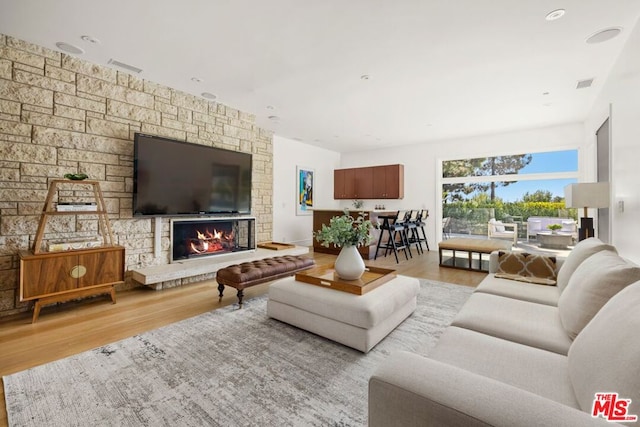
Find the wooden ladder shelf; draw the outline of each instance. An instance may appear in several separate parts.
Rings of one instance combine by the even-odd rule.
[[[114,246],[114,239],[102,193],[100,186],[98,181],[88,180],[79,181],[67,180],[53,180],[50,184],[47,196],[34,241],[33,250],[34,255],[42,252],[42,242],[48,220],[51,216],[68,215],[97,215],[99,230],[102,235],[104,245],[109,246]],[[55,211],[53,204],[60,186],[71,186],[90,186],[93,192],[93,196],[96,203],[96,210],[86,211]]]

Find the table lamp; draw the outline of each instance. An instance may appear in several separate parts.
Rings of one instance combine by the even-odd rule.
[[[593,218],[589,218],[587,212],[588,208],[609,208],[609,183],[604,182],[598,183],[582,183],[570,184],[564,187],[565,199],[565,204],[567,208],[584,208],[584,216],[580,218],[579,240],[583,240],[590,237],[594,237]]]

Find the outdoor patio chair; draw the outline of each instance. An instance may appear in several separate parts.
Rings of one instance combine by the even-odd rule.
[[[517,223],[504,223],[500,221],[496,221],[495,218],[491,218],[488,224],[488,239],[506,239],[513,240],[513,246],[517,245],[517,240],[518,234],[517,227]]]

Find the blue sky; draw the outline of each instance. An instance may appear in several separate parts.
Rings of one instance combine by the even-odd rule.
[[[578,159],[577,150],[562,151],[541,153],[533,153],[531,163],[520,171],[520,174],[532,173],[561,172],[577,171],[578,167]],[[549,191],[555,196],[564,197],[564,187],[568,184],[576,182],[576,179],[564,180],[522,181],[510,184],[506,187],[498,187],[495,195],[505,201],[514,201],[521,198],[525,192],[533,193],[540,189]]]

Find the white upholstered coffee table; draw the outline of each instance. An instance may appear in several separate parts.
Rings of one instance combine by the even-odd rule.
[[[268,316],[356,349],[366,353],[401,323],[415,310],[420,287],[418,279],[399,275],[362,296],[297,281],[292,277],[279,280],[270,285],[267,312]]]

